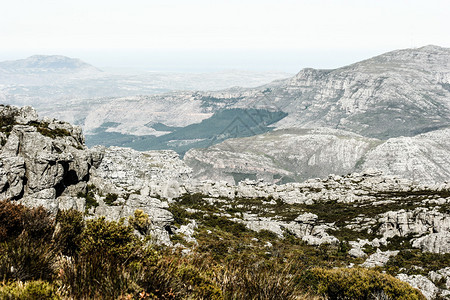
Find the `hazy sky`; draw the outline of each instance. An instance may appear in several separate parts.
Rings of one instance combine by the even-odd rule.
[[[343,65],[394,49],[416,47],[431,44],[450,47],[450,0],[444,0],[295,0],[247,0],[210,1],[202,0],[129,0],[125,1],[109,0],[3,0],[0,12],[0,60],[23,58],[33,54],[61,54],[80,58],[97,66],[144,67],[148,69],[187,70],[199,71],[237,68],[296,72],[304,67],[330,68]]]

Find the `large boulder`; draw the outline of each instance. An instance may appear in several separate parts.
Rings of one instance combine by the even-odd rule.
[[[33,206],[33,198],[45,207],[54,210],[54,204],[50,204],[61,195],[74,196],[85,189],[91,167],[97,165],[101,159],[101,155],[95,150],[89,150],[84,145],[84,138],[80,127],[73,126],[68,123],[49,119],[39,119],[35,110],[30,107],[20,108],[0,105],[0,132],[2,133],[0,147],[0,199],[23,200],[27,204]]]

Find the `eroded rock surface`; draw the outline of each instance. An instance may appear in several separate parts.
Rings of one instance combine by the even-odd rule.
[[[84,139],[80,127],[74,126],[67,123],[49,119],[39,119],[35,111],[30,107],[19,108],[1,105],[0,114],[3,123],[1,128],[2,134],[0,152],[0,197],[15,200],[23,199],[27,203],[32,204],[33,199],[41,199],[43,203],[54,200],[62,195],[76,196],[78,192],[83,192],[89,179],[89,172],[91,167],[99,163],[101,157],[93,150],[87,149],[84,145]]]

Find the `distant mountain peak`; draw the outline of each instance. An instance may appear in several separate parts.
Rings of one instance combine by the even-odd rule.
[[[89,64],[81,60],[76,58],[72,58],[60,55],[34,55],[27,58],[12,61],[8,61],[0,62],[0,69],[3,69],[11,71],[33,71],[31,70],[40,71],[69,71],[69,72],[85,70],[95,71],[99,72],[100,70]]]

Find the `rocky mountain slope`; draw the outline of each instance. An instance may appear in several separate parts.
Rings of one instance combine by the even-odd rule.
[[[372,170],[342,176],[332,175],[299,183],[273,184],[262,181],[245,180],[236,185],[221,181],[199,181],[192,178],[192,170],[172,151],[153,151],[143,152],[117,147],[88,149],[84,146],[80,128],[57,120],[39,118],[31,107],[19,108],[1,105],[0,196],[33,207],[42,205],[52,213],[71,208],[84,212],[87,219],[102,215],[111,220],[133,216],[138,211],[145,213],[151,222],[145,232],[153,237],[155,242],[179,248],[185,252],[212,249],[218,253],[249,250],[255,253],[264,252],[265,257],[280,256],[281,246],[299,250],[322,256],[325,262],[331,253],[339,253],[339,261],[350,266],[375,267],[388,272],[422,290],[428,299],[449,295],[450,274],[447,269],[450,252],[450,185],[446,183],[425,185]],[[357,143],[359,136],[355,134],[350,135],[337,131],[317,130],[317,134],[328,135],[330,142],[345,148],[345,144]],[[374,139],[359,140],[360,149],[370,148]],[[350,162],[361,153],[354,153],[348,158],[342,158],[342,169]],[[346,141],[343,145],[329,133],[337,134]],[[224,234],[232,235],[226,240],[219,238]],[[283,134],[299,134],[294,131],[287,131]]]
[[[292,128],[276,130],[262,135],[239,139],[232,139],[205,149],[192,149],[185,155],[184,160],[193,170],[194,176],[201,179],[212,178],[219,180],[226,180],[233,183],[245,178],[256,179],[263,179],[269,182],[301,181],[311,178],[327,176],[327,174],[339,174],[344,175],[348,173],[357,172],[370,168],[375,168],[381,170],[386,174],[399,176],[423,183],[428,183],[448,181],[450,177],[450,135],[449,129],[441,129],[411,137],[403,137],[391,138],[385,141],[366,137],[345,131],[324,128],[308,129]]]
[[[304,69],[291,79],[266,89],[254,90],[252,95],[239,102],[242,106],[274,106],[290,114],[287,118],[279,122],[278,127],[328,127],[350,131],[369,137],[384,139],[401,136],[410,136],[444,127],[449,126],[450,70],[450,49],[433,46],[428,46],[420,48],[400,50],[391,52],[335,70],[324,70]]]
[[[304,69],[292,78],[278,81],[256,88],[236,88],[213,92],[196,92],[166,95],[149,99],[149,105],[155,101],[163,102],[168,97],[186,101],[206,103],[207,109],[192,111],[196,113],[220,109],[236,107],[243,108],[260,108],[287,112],[289,116],[276,125],[281,128],[300,127],[304,128],[323,127],[346,130],[369,137],[384,139],[401,136],[411,136],[448,126],[449,119],[450,49],[433,46],[427,46],[421,48],[400,50],[387,53],[344,67],[332,70],[324,70]],[[113,114],[120,108],[112,106],[108,111]],[[153,122],[153,116],[148,116],[147,122]],[[146,122],[141,122],[143,127]]]
[[[185,160],[199,178],[213,178],[231,181],[242,178],[263,178],[272,182],[287,180],[303,180],[332,173],[343,174],[360,171],[370,167],[376,167],[387,173],[422,182],[437,182],[449,180],[450,166],[447,159],[449,152],[448,137],[450,94],[450,49],[428,46],[423,48],[394,51],[345,67],[333,70],[303,70],[291,79],[241,93],[230,93],[227,97],[240,98],[231,106],[248,107],[262,107],[287,112],[287,116],[273,125],[278,131],[248,138],[231,140],[205,149],[193,149],[186,154]],[[220,100],[226,97],[216,95]]]
[[[450,49],[434,46],[394,51],[348,66],[332,70],[304,69],[292,78],[273,82],[257,88],[234,88],[220,91],[200,92],[179,92],[161,95],[64,101],[60,103],[52,103],[39,109],[45,114],[60,118],[82,126],[86,133],[89,145],[101,144],[126,146],[141,150],[156,149],[173,149],[182,154],[190,148],[207,147],[223,140],[223,131],[234,130],[237,134],[227,134],[228,138],[260,134],[266,130],[246,130],[254,133],[239,135],[236,124],[243,119],[238,115],[230,119],[223,129],[205,138],[194,124],[211,121],[223,110],[257,108],[267,112],[283,113],[288,115],[270,126],[287,130],[325,128],[341,130],[339,134],[320,134],[315,137],[317,144],[310,144],[304,154],[299,154],[306,144],[300,143],[312,135],[305,135],[302,139],[284,134],[265,148],[274,158],[265,157],[256,149],[268,135],[253,139],[234,140],[218,147],[205,150],[193,150],[188,156],[186,161],[200,177],[211,176],[229,181],[233,178],[274,178],[273,182],[281,180],[302,180],[316,176],[326,176],[329,172],[343,174],[379,164],[378,160],[383,158],[380,167],[386,173],[428,182],[447,180],[449,173],[445,156],[447,145],[441,141],[447,138],[445,128],[449,126]],[[360,140],[368,139],[370,147],[352,149],[349,153],[358,153],[342,167],[340,158],[345,156],[350,144],[340,148],[326,146],[330,136],[351,135],[357,133]],[[259,165],[262,160],[272,167],[266,172],[262,171]],[[243,155],[248,155],[246,164],[239,164],[239,168],[234,167]],[[313,153],[321,153],[322,163],[314,163]],[[224,163],[214,171],[209,168],[218,159]],[[188,139],[179,138],[177,131],[187,131]],[[440,137],[415,136],[436,130],[433,135]],[[286,144],[289,151],[280,150],[276,143]],[[248,147],[248,143],[255,143],[255,147]],[[219,157],[230,157],[226,162]],[[209,171],[203,174],[204,165]],[[241,129],[250,124],[240,124]],[[266,112],[258,119],[265,119]],[[258,116],[252,116],[254,124]],[[230,143],[237,151],[229,148]]]

